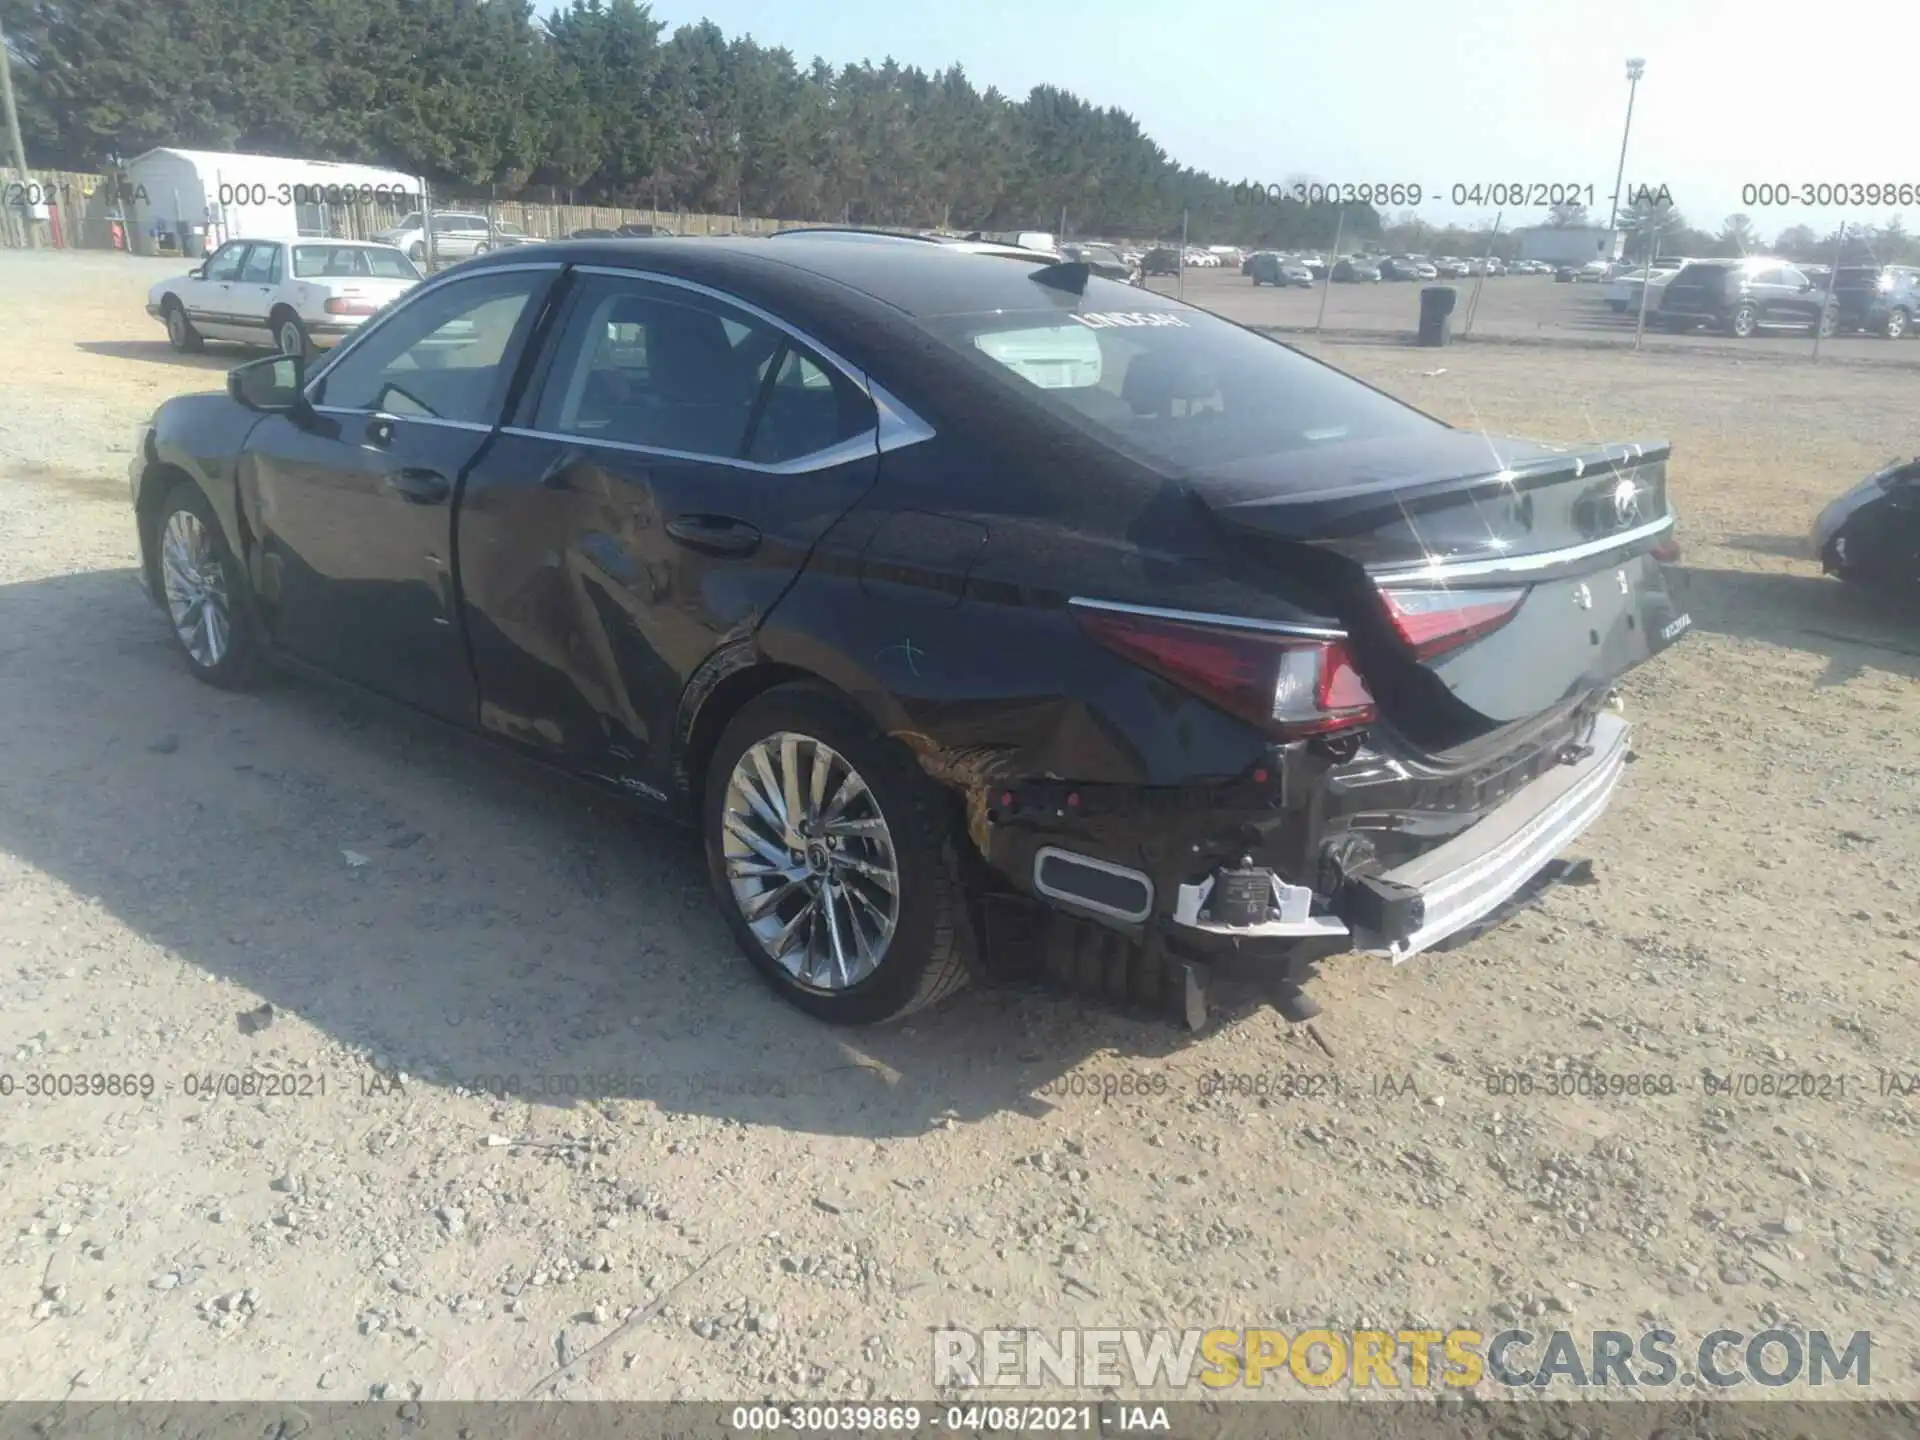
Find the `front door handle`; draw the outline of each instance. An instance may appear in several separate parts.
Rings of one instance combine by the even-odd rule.
[[[433,504],[445,501],[452,491],[451,481],[439,472],[417,467],[407,467],[388,475],[386,483],[404,499],[413,504]]]
[[[750,554],[758,548],[762,537],[757,528],[745,522],[726,516],[689,514],[676,517],[665,526],[666,534],[691,549],[715,555],[738,556]]]

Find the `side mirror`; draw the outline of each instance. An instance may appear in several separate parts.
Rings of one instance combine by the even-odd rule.
[[[197,280],[206,278],[206,265],[204,261],[188,272],[188,277]]]
[[[227,385],[229,395],[245,407],[260,413],[288,413],[303,404],[304,362],[299,356],[275,355],[247,362],[228,372]]]

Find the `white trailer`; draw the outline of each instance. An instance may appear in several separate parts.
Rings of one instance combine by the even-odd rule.
[[[136,222],[145,230],[158,224],[177,236],[188,226],[203,227],[208,250],[232,238],[288,239],[339,234],[336,211],[358,204],[372,204],[401,212],[420,206],[421,178],[377,167],[253,154],[209,152],[163,147],[145,152],[127,165],[127,187],[144,190],[145,201]]]
[[[1618,258],[1623,244],[1622,232],[1596,227],[1535,227],[1518,231],[1521,259],[1552,264],[1579,266],[1595,261],[1610,262]]]

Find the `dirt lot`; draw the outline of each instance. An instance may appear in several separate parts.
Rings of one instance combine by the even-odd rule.
[[[1633,346],[1638,315],[1614,313],[1606,303],[1604,284],[1558,284],[1550,277],[1506,276],[1434,282],[1457,290],[1453,334],[1478,343],[1579,345],[1609,349]],[[1310,331],[1319,323],[1329,337],[1412,336],[1418,325],[1421,283],[1338,284],[1307,289],[1255,286],[1235,268],[1189,270],[1184,277],[1184,297],[1241,323],[1290,331]],[[1676,336],[1649,326],[1641,343],[1647,350],[1681,355],[1719,353],[1746,361],[1802,364],[1810,358],[1814,341],[1805,333],[1769,332],[1745,341],[1699,331]],[[1892,364],[1920,370],[1920,343],[1853,334],[1821,341],[1821,361],[1843,365]],[[1151,281],[1156,292],[1174,294],[1177,284],[1166,276]],[[1468,309],[1477,285],[1481,294],[1469,326]],[[1327,291],[1324,322],[1320,314],[1323,288]]]
[[[1914,377],[1900,368],[1733,364],[1729,359],[1475,345],[1445,352],[1328,345],[1332,360],[1455,421],[1558,438],[1670,437],[1696,631],[1628,687],[1641,759],[1586,847],[1601,878],[1457,952],[1409,962],[1334,961],[1317,989],[1330,1056],[1267,1012],[1197,1038],[1019,993],[977,993],[894,1032],[831,1033],[772,1000],[732,950],[690,846],[427,728],[299,681],[229,696],[190,681],[136,585],[125,476],[135,423],[165,395],[216,385],[232,354],[174,357],[140,303],[157,267],[128,259],[0,255],[0,1066],[15,1088],[0,1110],[0,1393],[17,1398],[516,1397],[703,1264],[658,1313],[556,1382],[554,1393],[602,1398],[930,1395],[928,1326],[1410,1324],[1760,1330],[1775,1322],[1875,1333],[1875,1392],[1920,1394],[1920,1272],[1914,1268],[1920,1101],[1880,1093],[1879,1071],[1920,1071],[1920,624],[1882,619],[1818,576],[1800,540],[1819,502],[1914,442]],[[1845,1077],[1845,1095],[1708,1097],[1705,1071]],[[151,1076],[152,1096],[27,1097],[29,1075]],[[1651,1075],[1667,1095],[1549,1097],[1553,1075]],[[565,1076],[579,1097],[501,1102],[472,1088],[494,1074]],[[304,1093],[269,1098],[190,1094],[255,1068],[303,1077]],[[1213,1079],[1313,1075],[1306,1098],[1209,1093]],[[1529,1076],[1533,1094],[1489,1094],[1495,1072]],[[235,1017],[270,1001],[274,1023],[248,1035]]]

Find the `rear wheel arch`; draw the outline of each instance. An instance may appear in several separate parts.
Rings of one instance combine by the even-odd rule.
[[[283,331],[290,321],[297,331],[300,347],[298,352],[303,360],[310,360],[313,352],[311,338],[303,319],[292,305],[282,302],[274,305],[268,317],[269,337],[276,347],[280,346]],[[281,353],[296,353],[282,349]]]
[[[820,679],[798,667],[767,661],[747,645],[725,648],[704,662],[683,690],[675,731],[674,774],[682,794],[697,806],[706,771],[719,737],[735,714],[753,699],[778,685]]]
[[[760,695],[781,685],[804,683],[819,687],[866,716],[882,733],[896,734],[902,718],[814,669],[767,656],[752,642],[742,642],[716,653],[705,662],[683,690],[675,732],[674,777],[682,795],[696,807],[703,790],[707,769],[719,739],[734,716]]]

